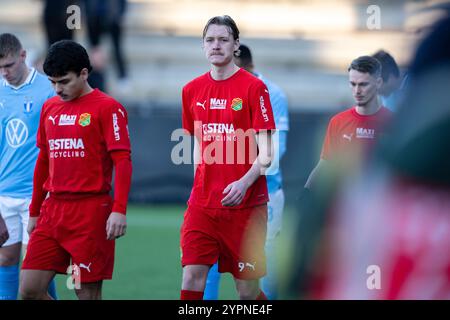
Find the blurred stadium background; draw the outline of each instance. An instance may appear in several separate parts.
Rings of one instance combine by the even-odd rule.
[[[281,164],[284,174],[284,184],[286,195],[286,218],[295,212],[295,198],[318,158],[326,125],[331,114],[351,106],[353,102],[347,82],[347,65],[357,56],[371,54],[380,49],[390,52],[402,68],[406,68],[412,56],[417,41],[422,38],[431,24],[439,18],[446,1],[417,0],[413,1],[317,0],[129,0],[126,14],[123,46],[130,73],[131,89],[127,93],[119,87],[113,68],[106,70],[108,92],[121,101],[129,111],[130,121],[129,126],[132,143],[133,171],[132,189],[130,194],[129,227],[127,236],[117,241],[116,260],[114,279],[105,283],[103,296],[107,299],[178,299],[182,270],[179,261],[179,229],[192,182],[192,167],[188,165],[174,165],[171,160],[171,150],[177,142],[170,139],[172,131],[181,127],[181,88],[186,82],[208,70],[208,65],[201,49],[201,35],[204,24],[213,15],[228,14],[234,18],[241,30],[241,42],[249,45],[253,52],[256,69],[284,89],[288,97],[290,113],[290,128],[287,152]],[[43,1],[33,0],[0,0],[0,31],[14,33],[20,38],[29,55],[29,62],[33,63],[45,54],[46,42],[41,18]],[[380,7],[380,29],[369,30],[366,21],[372,15],[366,11],[371,4]],[[225,276],[221,298],[235,299],[236,295],[230,277]],[[74,294],[65,288],[66,277],[60,276],[57,281],[61,299],[74,299]],[[85,23],[76,33],[75,39],[86,45]],[[108,49],[111,45],[107,37],[102,44]],[[112,56],[107,63],[112,64]]]

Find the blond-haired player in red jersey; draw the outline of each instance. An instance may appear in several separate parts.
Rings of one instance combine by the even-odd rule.
[[[305,189],[310,189],[324,170],[328,163],[333,162],[340,168],[350,169],[356,172],[363,159],[367,158],[367,154],[379,138],[384,134],[387,124],[392,117],[392,112],[381,104],[378,99],[378,92],[382,84],[381,71],[381,65],[375,58],[368,56],[362,56],[352,61],[348,69],[349,75],[349,82],[356,105],[348,109],[333,116],[328,125],[319,162],[310,175],[305,185]]]
[[[44,64],[44,70],[52,83],[58,95],[46,101],[42,109],[37,138],[37,145],[40,151],[35,168],[32,201],[30,205],[30,218],[28,230],[31,235],[26,256],[22,266],[20,286],[20,293],[23,299],[48,299],[47,286],[56,273],[64,273],[72,269],[75,285],[75,291],[79,299],[101,299],[102,281],[113,277],[115,239],[126,233],[126,208],[131,180],[131,162],[126,110],[120,103],[104,93],[89,86],[87,80],[91,67],[86,50],[75,41],[63,40],[51,45]],[[114,201],[110,196],[113,167],[115,172]]]
[[[264,172],[270,165],[272,156],[271,135],[275,127],[268,91],[263,82],[235,64],[233,58],[239,47],[239,30],[231,17],[225,15],[211,18],[206,25],[203,32],[203,48],[207,58],[211,65],[211,70],[185,85],[182,92],[183,114],[183,127],[189,134],[194,135],[194,182],[181,230],[181,240],[183,275],[182,282],[181,299],[203,299],[203,293],[209,268],[218,260],[219,272],[230,272],[234,278],[240,299],[264,299],[265,295],[259,288],[259,280],[265,273],[265,263],[264,246],[266,234],[268,194]]]

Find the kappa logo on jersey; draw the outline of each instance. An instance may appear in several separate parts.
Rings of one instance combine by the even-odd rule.
[[[50,116],[49,115],[48,120],[52,121],[53,125],[57,124],[55,122],[58,117],[58,115],[54,116],[56,117]]]
[[[226,109],[227,99],[223,99],[211,98],[210,101],[210,109]]]
[[[84,113],[80,115],[80,118],[78,122],[79,124],[80,125],[84,127],[89,125],[91,121],[91,114],[87,113]]]
[[[241,98],[235,98],[232,100],[231,107],[234,111],[238,111],[242,110],[243,106],[243,102]]]
[[[6,139],[9,146],[13,148],[17,148],[23,145],[26,141],[28,137],[28,129],[25,123],[21,120],[17,118],[16,118],[9,120],[6,126]]]
[[[74,125],[76,120],[77,115],[73,115],[61,114],[59,118],[59,121],[58,125],[61,126],[65,126]]]
[[[215,123],[210,123],[206,124],[202,124],[203,134],[213,134],[217,133],[220,134],[224,133],[228,134],[236,132],[235,131],[233,124]]]
[[[113,113],[112,116],[113,123],[114,137],[116,141],[119,141],[120,139],[120,128],[118,124],[118,120],[117,115],[116,113]]]
[[[85,149],[83,141],[81,138],[67,138],[63,139],[48,139],[48,143],[50,151],[50,158],[71,158],[84,157],[85,155],[84,149]]]
[[[264,122],[268,122],[269,120],[269,118],[267,114],[267,110],[265,106],[264,96],[260,96],[260,107],[261,111],[264,121]]]
[[[356,136],[357,138],[370,139],[374,139],[375,137],[375,131],[374,129],[358,128],[356,130]]]

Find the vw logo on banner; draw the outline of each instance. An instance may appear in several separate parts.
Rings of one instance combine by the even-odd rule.
[[[28,137],[28,129],[26,125],[22,120],[15,118],[16,119],[12,119],[7,123],[6,128],[6,139],[8,143],[11,147],[16,148],[22,146],[26,141]]]

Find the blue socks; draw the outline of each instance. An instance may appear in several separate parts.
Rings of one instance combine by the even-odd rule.
[[[19,282],[19,264],[11,266],[0,266],[0,300],[17,300],[18,296]],[[55,280],[53,279],[50,283],[48,290],[49,295],[54,299],[57,300]]]
[[[18,295],[19,283],[19,264],[11,266],[0,266],[0,300],[16,300]]]
[[[274,240],[270,241],[267,241],[265,246],[266,254],[266,275],[260,281],[261,289],[265,294],[268,300],[277,300],[278,296],[278,292],[277,283],[278,283],[276,265],[277,264],[275,252],[275,245]]]
[[[203,299],[206,300],[218,300],[219,291],[220,277],[221,276],[219,272],[218,271],[218,264],[216,263],[210,268],[207,279]]]
[[[57,300],[56,287],[55,279],[53,279],[50,283],[48,288],[48,292],[51,297],[55,300]]]

